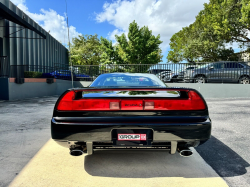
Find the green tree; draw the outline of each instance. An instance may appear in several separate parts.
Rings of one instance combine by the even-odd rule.
[[[117,71],[122,72],[146,72],[151,66],[127,66],[135,63],[135,65],[140,64],[156,64],[162,61],[162,57],[161,52],[162,52],[159,46],[162,42],[160,39],[160,35],[156,36],[153,35],[151,30],[144,26],[145,27],[140,28],[134,20],[129,26],[129,31],[127,37],[124,33],[120,36],[115,35],[117,42],[114,46],[111,41],[102,37],[100,38],[102,52],[101,57],[101,64],[108,65],[108,68],[112,69],[117,72]],[[107,65],[100,68],[106,69]]]
[[[74,38],[73,39],[73,44],[71,50],[71,59],[74,65],[98,65],[100,62],[102,51],[100,47],[101,45],[100,40],[99,40],[97,35],[79,35],[78,37]]]
[[[153,35],[151,30],[150,30],[145,26],[141,28],[140,29],[138,25],[134,20],[129,26],[128,39],[124,33],[120,36],[116,35],[116,39],[118,43],[118,53],[121,59],[122,59],[121,63],[132,64],[156,64],[162,61],[162,57],[161,52],[162,52],[159,46],[162,42],[160,39],[160,35],[155,36]]]
[[[210,0],[210,4],[205,4],[204,9],[204,10],[206,14],[208,24],[212,26],[214,33],[221,39],[226,41],[224,42],[237,42],[242,46],[250,42],[249,31],[250,33],[250,5],[249,0]]]
[[[121,58],[118,53],[118,47],[117,45],[113,45],[112,41],[102,37],[100,38],[102,54],[101,55],[101,60],[100,60],[102,64],[123,64],[123,60]]]
[[[180,31],[172,36],[170,40],[170,47],[171,49],[167,57],[167,60],[176,63],[185,60],[189,62],[202,61],[234,60],[237,60],[237,55],[232,48],[226,48],[227,44],[237,42],[240,48],[244,49],[241,53],[249,51],[249,46],[250,40],[249,36],[250,28],[250,9],[249,0],[210,0],[209,4],[204,4],[204,9],[198,14],[194,23],[184,28]]]

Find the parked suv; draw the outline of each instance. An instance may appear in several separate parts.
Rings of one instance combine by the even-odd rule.
[[[185,82],[205,83],[206,82],[237,82],[243,84],[249,84],[250,82],[250,66],[242,62],[241,63],[235,62],[218,62],[216,63],[206,64],[199,67],[199,68],[192,70],[186,70],[184,74],[184,78]]]

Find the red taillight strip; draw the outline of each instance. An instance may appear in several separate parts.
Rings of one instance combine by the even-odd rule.
[[[75,99],[76,92],[81,92],[82,90],[69,91],[61,98],[57,106],[57,110],[62,111],[101,111],[124,110],[139,110],[137,111],[146,110],[205,110],[206,108],[205,103],[198,93],[193,90],[185,90],[181,89],[180,91],[186,91],[189,98],[185,99],[179,98],[174,99],[174,98],[169,99],[165,98],[149,99],[142,99],[138,98],[134,99],[119,99],[111,98],[81,99]],[[152,90],[152,89],[132,89],[128,89],[131,90]],[[153,89],[154,91],[159,89]],[[159,90],[164,91],[165,90],[160,89]],[[178,91],[177,89],[172,91]],[[112,90],[117,90],[116,88]],[[119,109],[118,106],[118,102],[119,104]],[[86,91],[90,91],[89,89]],[[169,91],[169,89],[166,90]],[[99,90],[102,91],[104,90]]]
[[[76,89],[72,91],[77,92],[84,92],[84,91],[88,92],[105,91],[124,91],[122,90],[127,91],[183,91],[187,92],[191,90],[190,89],[182,88],[123,88],[125,89],[121,88],[105,88],[101,89],[97,88],[98,89],[92,88],[88,88],[84,89]]]
[[[73,110],[73,101],[75,98],[75,94],[77,94],[73,91],[70,91],[68,92],[64,95],[63,96],[60,100],[57,106],[57,110],[65,111],[69,111]]]

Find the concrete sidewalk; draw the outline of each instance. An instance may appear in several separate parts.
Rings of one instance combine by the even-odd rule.
[[[101,186],[153,186],[190,187],[209,187],[213,186],[220,187],[226,187],[227,185],[225,181],[217,175],[213,169],[202,159],[195,150],[193,157],[185,158],[181,157],[179,154],[171,155],[166,151],[123,150],[125,151],[117,150],[97,150],[93,155],[76,157],[70,156],[67,149],[60,146],[50,139],[45,145],[26,166],[10,185],[10,187],[23,186],[28,187],[51,186],[56,187],[69,186],[67,187],[80,186],[92,187]]]

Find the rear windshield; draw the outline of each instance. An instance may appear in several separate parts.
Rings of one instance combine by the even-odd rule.
[[[97,77],[97,79],[89,86],[92,87],[166,87],[166,85],[158,78],[155,75],[151,74],[132,74],[126,73],[128,74],[103,74]]]

